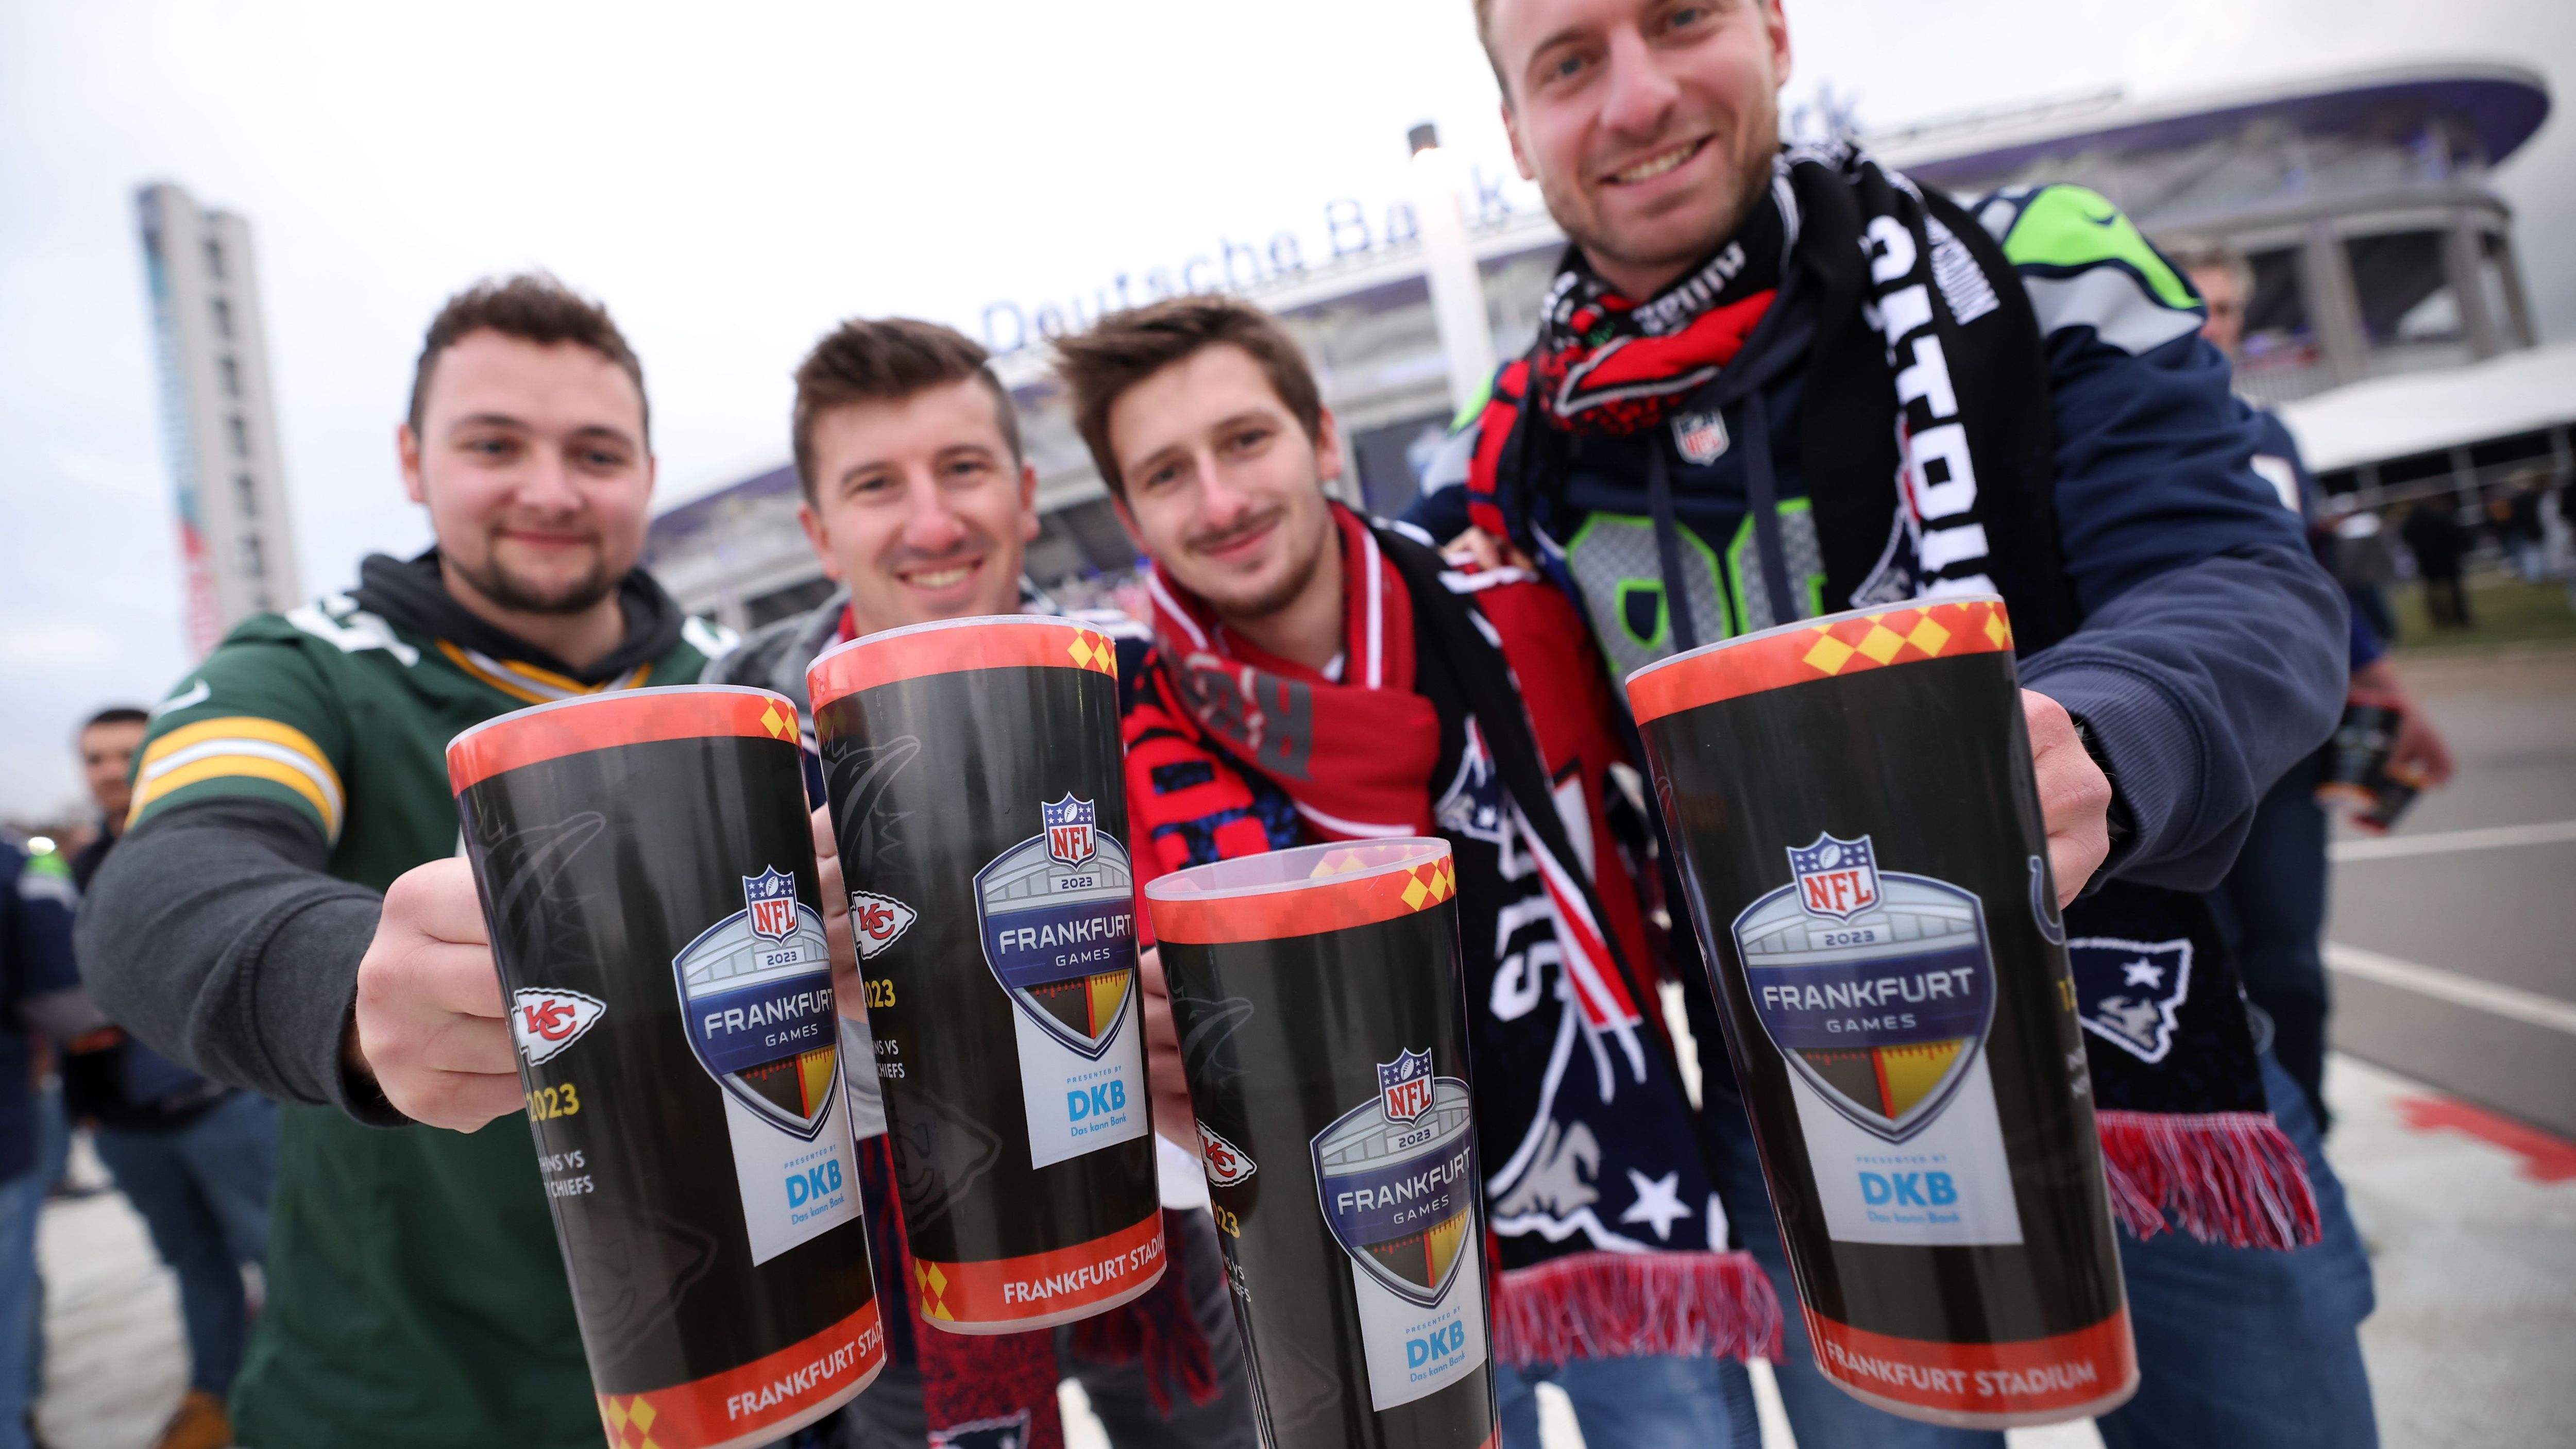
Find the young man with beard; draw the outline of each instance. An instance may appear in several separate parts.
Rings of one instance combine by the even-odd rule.
[[[1646,1448],[1759,1441],[1742,1356],[1777,1349],[1778,1302],[1749,1258],[1734,1252],[1659,1013],[1635,865],[1642,857],[1631,806],[1611,773],[1621,756],[1607,679],[1564,595],[1518,569],[1458,575],[1421,541],[1371,524],[1324,493],[1341,468],[1335,428],[1304,358],[1276,321],[1245,302],[1192,296],[1114,315],[1057,347],[1073,411],[1122,522],[1150,559],[1156,647],[1126,711],[1131,848],[1142,880],[1193,864],[1327,840],[1439,834],[1454,846],[1489,1219],[1500,1245],[1492,1312],[1505,1444],[1537,1449],[1536,1382],[1552,1378],[1569,1391],[1590,1442]],[[1167,997],[1150,970],[1146,1022],[1158,1129],[1186,1135],[1192,1119]],[[1253,699],[1287,700],[1255,734]]]
[[[604,1440],[559,1251],[524,1126],[515,1057],[472,876],[460,854],[443,748],[459,730],[526,705],[651,684],[687,684],[730,641],[682,612],[638,567],[655,473],[640,364],[605,310],[539,275],[479,285],[450,299],[428,329],[396,448],[409,497],[427,509],[437,546],[411,560],[369,556],[354,590],[243,623],[153,711],[124,836],[93,882],[80,914],[79,959],[103,1007],[155,1047],[205,1075],[284,1101],[265,1305],[232,1393],[234,1429],[262,1449],[486,1445],[596,1449]]]
[[[1791,58],[1780,0],[1475,0],[1474,21],[1497,76],[1514,155],[1572,241],[1533,347],[1466,416],[1411,517],[1494,556],[1525,555],[1578,601],[1615,670],[1797,618],[1947,595],[1998,592],[2010,606],[2055,884],[2067,913],[2079,1000],[2144,1375],[2139,1396],[2101,1422],[2111,1444],[2354,1445],[2374,1437],[2355,1330],[2369,1306],[2368,1269],[2298,1092],[2253,1046],[2222,943],[2198,895],[2225,873],[2265,789],[2329,733],[2344,691],[2344,603],[2250,463],[2256,445],[2189,287],[2114,207],[2080,187],[2018,188],[1967,211],[1844,144],[1780,146],[1777,97]],[[1798,1341],[1779,1368],[1783,1395],[1802,1444],[2000,1442],[1892,1419],[1831,1391]],[[1739,1222],[1790,1291],[1740,1130],[1726,1177]],[[2139,1028],[2140,988],[2171,1024]]]
[[[795,699],[804,721],[814,797],[822,798],[805,671],[821,651],[863,634],[950,618],[1058,610],[1022,578],[1025,545],[1039,534],[1035,469],[1023,459],[1015,409],[978,345],[945,326],[907,319],[851,320],[821,340],[798,368],[792,427],[802,526],[836,593],[811,612],[769,624],[708,671],[709,681],[767,687]],[[1147,1297],[1085,1323],[1055,1330],[968,1339],[927,1327],[914,1312],[889,1318],[890,1365],[838,1425],[847,1449],[915,1449],[922,1444],[1060,1444],[1056,1391],[1061,1377],[1076,1377],[1120,1449],[1251,1449],[1255,1442],[1212,1221],[1202,1206],[1184,1205],[1164,1215],[1173,1266]],[[882,1109],[861,1116],[861,1175],[880,1283],[911,1282]],[[1081,618],[1116,641],[1122,679],[1133,679],[1144,654],[1145,632],[1121,615],[1087,612]],[[863,1022],[844,1020],[844,1060],[872,1074],[875,1056]]]

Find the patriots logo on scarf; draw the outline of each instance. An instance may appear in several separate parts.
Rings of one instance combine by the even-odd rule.
[[[2081,937],[2067,942],[2079,1003],[2079,1020],[2087,1031],[2150,1064],[2161,1062],[2172,1049],[2177,1029],[2177,1011],[2190,992],[2193,943],[2187,938],[2150,943],[2107,937]]]
[[[794,875],[781,873],[769,866],[760,876],[742,878],[750,928],[754,935],[765,940],[783,941],[794,931],[796,923]]]

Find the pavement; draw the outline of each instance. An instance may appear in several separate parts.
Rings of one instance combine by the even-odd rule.
[[[2362,1333],[2385,1449],[2463,1449],[2576,1443],[2576,1113],[2576,960],[2562,923],[2576,891],[2576,649],[2560,647],[2401,660],[2400,669],[2458,756],[2457,782],[2425,799],[2389,838],[2339,838],[2328,959],[2337,995],[2336,1044],[2326,1087],[2337,1125],[2327,1144],[2373,1260],[2379,1306]],[[174,1287],[122,1197],[109,1193],[48,1206],[41,1233],[50,1353],[40,1423],[55,1449],[146,1449],[185,1385]],[[2011,1449],[2097,1449],[2101,1441],[2088,1422],[2012,1433]],[[1547,1449],[1575,1449],[1583,1442],[1561,1398],[1542,1388]],[[1068,1385],[1070,1449],[1106,1449],[1106,1440]],[[1794,1445],[1759,1364],[1767,1449]],[[74,1173],[97,1182],[105,1176],[83,1151]]]
[[[2344,834],[2337,842],[2328,959],[2335,996],[2334,1039],[2342,1049],[2562,1136],[2576,1136],[2576,947],[2571,947],[2568,906],[2576,900],[2576,648],[2561,646],[2399,659],[2399,672],[2451,746],[2459,771],[2451,786],[2428,795],[2382,840]]]

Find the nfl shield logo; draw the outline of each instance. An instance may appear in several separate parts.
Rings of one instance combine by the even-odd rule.
[[[1877,907],[1880,901],[1880,880],[1869,835],[1846,841],[1822,832],[1809,846],[1788,849],[1799,906],[1809,915],[1843,921]]]
[[[1403,1051],[1394,1062],[1377,1065],[1385,1118],[1392,1124],[1410,1123],[1421,1117],[1433,1103],[1433,1077],[1431,1056],[1426,1052]]]
[[[1706,466],[1728,449],[1729,439],[1722,414],[1713,411],[1681,413],[1674,418],[1673,427],[1676,446],[1686,460],[1695,465]]]
[[[757,877],[742,877],[750,929],[756,937],[782,942],[794,931],[797,923],[794,874],[781,874],[772,866]]]
[[[1047,837],[1049,856],[1062,865],[1079,866],[1095,855],[1095,825],[1097,814],[1094,802],[1076,799],[1068,793],[1060,801],[1042,804],[1042,815]]]

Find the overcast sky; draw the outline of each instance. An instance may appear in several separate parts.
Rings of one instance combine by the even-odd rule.
[[[49,811],[78,797],[67,734],[97,704],[158,698],[187,667],[131,190],[169,178],[253,223],[305,593],[344,586],[363,552],[416,550],[427,532],[401,494],[391,447],[421,329],[442,298],[479,274],[540,265],[608,301],[646,363],[666,503],[784,457],[789,368],[835,318],[903,311],[978,330],[991,303],[1069,305],[1112,279],[1293,231],[1309,259],[1327,248],[1326,205],[1356,199],[1373,226],[1404,187],[1404,131],[1426,117],[1489,174],[1509,166],[1466,0],[1312,0],[1286,7],[1129,0],[1090,4],[653,6],[640,4],[0,3],[0,749],[0,815]],[[2563,106],[2576,80],[2576,5],[2554,0],[1952,0],[1788,0],[1798,62],[1792,101],[1829,83],[1870,128],[2113,85],[2140,97],[2434,58],[2507,60],[2544,70]],[[2545,334],[2576,337],[2576,143],[2559,116],[2501,174]]]

